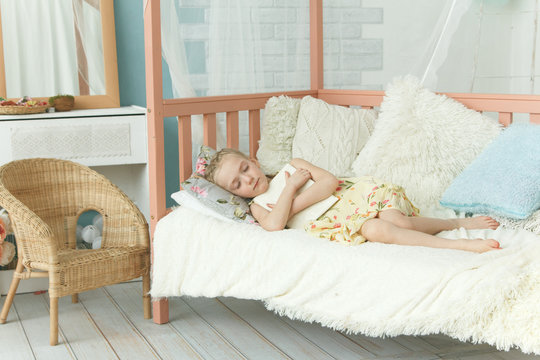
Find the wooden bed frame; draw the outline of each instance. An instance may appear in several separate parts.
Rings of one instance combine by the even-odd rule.
[[[204,134],[204,144],[216,148],[216,113],[226,113],[227,146],[235,148],[239,147],[239,111],[249,111],[249,153],[254,156],[257,152],[260,135],[260,111],[271,96],[284,95],[299,98],[309,95],[323,100],[329,103],[347,106],[353,105],[368,108],[380,106],[385,92],[379,91],[331,90],[323,88],[323,51],[322,0],[310,0],[310,54],[311,90],[297,91],[174,99],[163,99],[160,15],[160,0],[146,0],[144,9],[147,113],[148,124],[150,211],[152,241],[156,222],[167,213],[165,185],[164,134],[163,117],[178,117],[179,161],[180,182],[186,179],[192,174],[191,115],[202,115]],[[469,108],[479,111],[497,112],[501,123],[506,126],[512,123],[513,113],[529,113],[531,122],[540,123],[540,95],[508,95],[486,94],[448,93],[446,95],[459,101]],[[153,302],[153,321],[160,324],[168,322],[168,304],[167,299]]]

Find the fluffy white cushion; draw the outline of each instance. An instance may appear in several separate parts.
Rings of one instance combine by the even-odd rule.
[[[452,181],[500,132],[500,126],[496,121],[466,107],[462,104],[443,95],[436,94],[422,87],[418,79],[411,76],[395,79],[388,88],[380,109],[380,113],[372,136],[352,165],[356,176],[368,174],[403,186],[410,199],[419,207],[428,207],[439,201],[444,191]]]
[[[353,174],[351,167],[352,163],[371,135],[376,117],[376,111],[364,109],[353,109],[336,105],[331,105],[321,100],[306,95],[302,100],[299,113],[297,126],[292,148],[292,157],[306,160],[338,176],[347,177]]]
[[[262,124],[261,138],[259,142],[259,148],[257,152],[257,158],[264,173],[268,175],[274,175],[286,164],[290,162],[292,150],[292,143],[296,128],[297,119],[301,100],[282,95],[278,97],[273,97],[269,99],[265,106]]]

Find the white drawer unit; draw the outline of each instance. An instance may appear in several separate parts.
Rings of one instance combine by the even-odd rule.
[[[5,163],[13,160],[36,157],[48,157],[72,160],[88,166],[117,165],[124,164],[143,164],[147,163],[146,127],[145,109],[135,106],[112,109],[98,109],[28,115],[22,115],[0,116],[0,163]]]
[[[105,176],[125,192],[140,209],[148,220],[149,216],[148,172],[147,163],[147,132],[146,109],[135,106],[107,109],[94,109],[27,115],[0,115],[0,166],[13,160],[37,157],[57,158],[69,160],[89,166]],[[32,279],[21,281],[18,292],[25,292],[48,289],[47,279]],[[0,271],[0,294],[6,294],[13,274],[12,270]]]

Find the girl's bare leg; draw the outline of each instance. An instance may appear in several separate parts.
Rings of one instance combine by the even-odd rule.
[[[492,239],[460,239],[454,240],[442,238],[431,235],[418,231],[404,228],[397,226],[390,222],[382,219],[375,218],[369,220],[364,223],[361,229],[361,233],[368,241],[403,245],[424,246],[438,248],[445,248],[463,250],[477,252],[484,252],[499,248],[499,243]]]
[[[469,229],[496,229],[500,224],[489,216],[480,216],[471,218],[455,219],[442,219],[423,217],[409,217],[404,215],[399,211],[394,209],[390,209],[381,212],[377,215],[381,219],[390,222],[396,226],[406,229],[414,230],[433,235],[445,230],[451,230],[462,227]]]

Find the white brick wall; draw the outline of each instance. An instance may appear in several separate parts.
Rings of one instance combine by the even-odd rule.
[[[293,8],[261,8],[257,11],[252,11],[252,21],[259,23],[265,23],[274,24],[279,21],[285,21],[296,22],[297,20],[296,12],[297,10]]]
[[[309,0],[258,0],[259,8],[245,15],[240,22],[256,21],[261,24],[259,29],[262,42],[263,67],[265,82],[270,91],[278,91],[291,84],[291,79],[306,79],[300,82],[309,89]],[[362,79],[361,73],[363,69],[377,69],[382,63],[382,40],[362,38],[362,27],[364,23],[382,23],[382,10],[378,8],[361,8],[362,0],[333,0],[331,9],[324,8],[324,20],[325,78],[329,87],[359,87]],[[182,6],[204,9],[206,15],[204,24],[193,24],[187,23],[182,25],[183,37],[185,41],[205,41],[208,45],[209,28],[208,24],[210,1],[186,0],[179,0]],[[192,76],[193,87],[200,93],[205,93],[208,85],[207,75],[199,74]],[[234,56],[241,51],[233,48],[227,50],[225,54],[220,54],[227,65],[233,65],[237,60]],[[230,80],[231,94],[240,91],[234,89],[236,81]],[[284,61],[289,67],[287,73],[282,73]],[[198,61],[207,61],[207,57]],[[293,59],[296,54],[301,57]],[[229,74],[230,79],[235,78]]]
[[[432,18],[440,15],[432,12],[439,8],[429,0],[418,1],[419,5],[413,9],[405,2],[398,0],[381,2],[377,0],[332,0],[323,2],[324,32],[324,50],[325,86],[329,88],[361,88],[372,82],[374,88],[380,88],[399,72],[403,72],[403,56],[383,56],[384,48],[395,47],[395,30],[391,25],[395,17],[402,18],[416,14],[415,19]],[[537,24],[538,11],[533,0],[513,0],[509,2],[491,2],[487,0],[473,1],[470,17],[482,17],[481,38],[460,44],[462,51],[451,54],[447,62],[455,65],[444,68],[439,77],[449,91],[456,91],[463,83],[462,79],[453,75],[456,68],[462,68],[469,58],[478,52],[473,47],[479,43],[480,47],[472,90],[480,92],[491,91],[495,87],[500,92],[538,92],[540,85],[540,57],[535,50],[540,47],[540,28]],[[260,22],[259,32],[262,40],[263,68],[269,89],[276,90],[291,83],[288,79],[295,72],[308,79],[309,59],[309,0],[251,0],[261,7],[245,15],[243,22],[254,20]],[[209,27],[208,23],[210,0],[177,0],[181,6],[199,9],[205,13],[205,23],[187,23],[182,25],[183,37],[186,41],[203,41],[208,45]],[[198,93],[205,93],[208,85],[207,74],[197,74],[193,79],[193,84]],[[237,61],[231,56],[239,50],[232,48],[222,55],[224,62]],[[279,73],[284,62],[291,65],[286,74]],[[302,55],[298,61],[291,61],[290,56],[297,53]],[[197,61],[207,62],[207,56],[203,53]],[[469,37],[474,37],[478,31],[472,31]],[[413,53],[424,50],[410,48]],[[503,46],[493,46],[492,43],[503,43]],[[412,25],[401,30],[408,32]],[[503,73],[508,68],[508,74]]]

